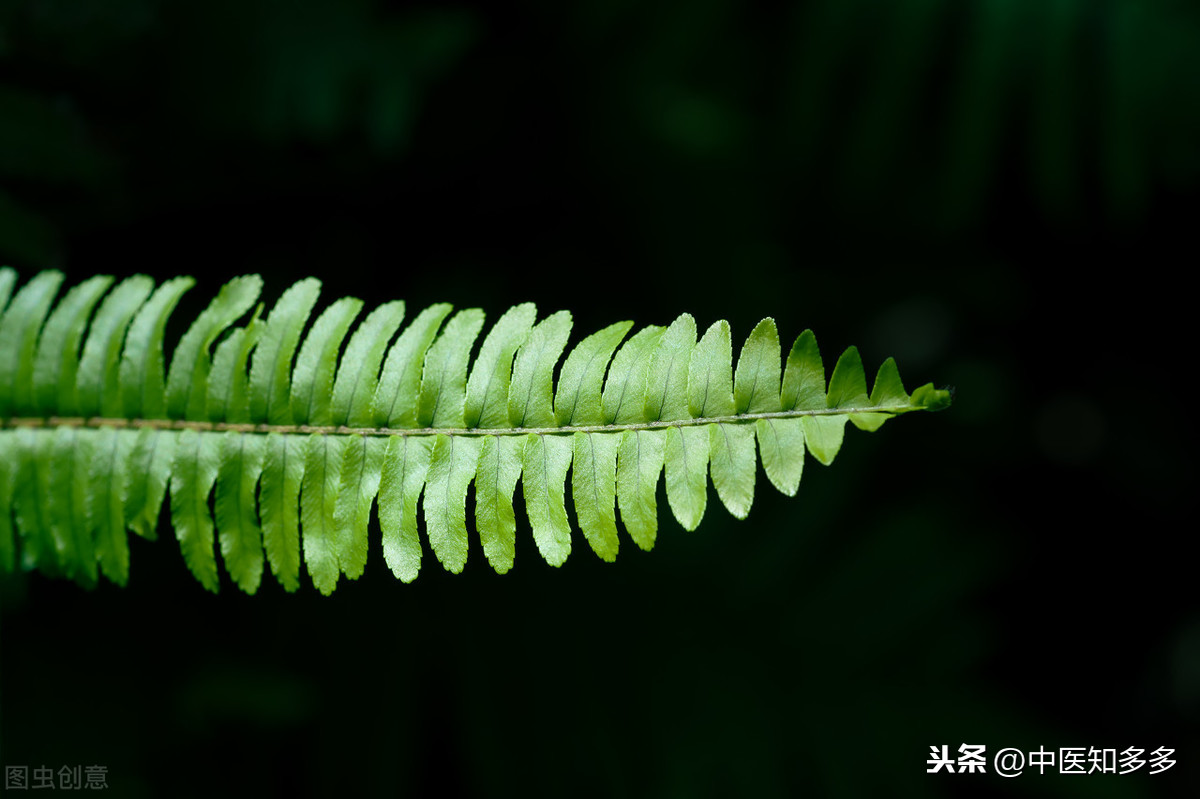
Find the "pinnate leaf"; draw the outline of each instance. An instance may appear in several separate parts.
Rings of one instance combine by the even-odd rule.
[[[735,360],[731,326],[716,321],[697,339],[697,322],[687,313],[665,327],[616,322],[571,344],[572,317],[563,310],[540,319],[531,302],[510,308],[486,332],[484,311],[434,304],[404,325],[404,303],[387,301],[358,320],[365,303],[355,298],[335,299],[310,323],[321,285],[314,278],[296,282],[263,317],[258,276],[235,277],[197,317],[167,360],[162,340],[169,317],[194,281],[181,277],[158,286],[142,275],[117,282],[100,275],[71,288],[55,303],[63,275],[46,271],[18,287],[14,271],[0,268],[0,572],[31,568],[93,586],[101,576],[122,585],[130,576],[129,532],[153,539],[168,495],[171,526],[187,567],[208,590],[218,590],[222,571],[247,594],[259,591],[265,566],[287,592],[300,588],[302,567],[319,593],[332,593],[341,577],[356,579],[369,570],[372,536],[380,535],[384,563],[403,583],[416,579],[426,543],[440,564],[454,574],[467,568],[474,545],[498,574],[517,566],[518,537],[526,519],[540,557],[553,567],[565,563],[572,549],[573,524],[599,559],[615,560],[624,534],[646,551],[657,539],[660,477],[671,515],[688,531],[702,524],[710,481],[721,504],[738,519],[751,513],[760,460],[769,484],[791,496],[799,489],[806,453],[827,466],[843,447],[847,422],[871,432],[896,415],[949,406],[951,393],[926,384],[908,395],[892,358],[882,362],[869,393],[862,358],[853,346],[840,356],[828,380],[814,334],[804,331],[783,360],[776,321],[766,318],[752,329]],[[520,484],[524,509],[513,499]]]

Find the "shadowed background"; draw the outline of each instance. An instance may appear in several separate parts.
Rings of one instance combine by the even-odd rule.
[[[168,347],[228,277],[263,273],[268,307],[294,279],[317,275],[332,298],[406,299],[411,314],[436,300],[483,308],[491,321],[517,301],[574,313],[574,340],[616,320],[665,324],[687,310],[702,327],[729,318],[737,347],[761,317],[775,317],[786,346],[806,326],[815,330],[828,366],[848,344],[860,346],[869,374],[894,355],[909,389],[929,381],[958,389],[950,411],[895,420],[870,436],[853,429],[832,468],[809,459],[797,498],[781,497],[761,474],[750,518],[734,522],[711,494],[701,528],[685,533],[661,506],[658,545],[646,554],[625,538],[616,564],[600,563],[576,534],[573,555],[560,570],[542,563],[519,512],[515,570],[493,575],[475,542],[464,574],[447,575],[427,551],[420,578],[406,586],[389,575],[374,537],[366,575],[323,599],[308,583],[289,596],[270,578],[249,598],[227,581],[213,597],[189,575],[165,522],[156,543],[133,539],[130,585],[89,590],[31,575],[0,584],[0,764],[107,765],[112,795],[613,796],[1194,796],[1200,788],[1200,615],[1185,537],[1192,531],[1194,413],[1185,404],[1194,304],[1185,276],[1193,270],[1200,195],[1200,8],[1180,0],[948,0],[638,3],[607,2],[424,5],[338,0],[213,2],[6,0],[0,3],[0,260],[23,273],[59,267],[73,283],[97,273],[196,276],[167,334]],[[1101,777],[925,775],[929,745],[1068,746],[1174,748],[1179,764],[1166,774]]]

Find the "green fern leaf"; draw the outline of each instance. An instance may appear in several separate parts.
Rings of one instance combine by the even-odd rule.
[[[383,459],[387,442],[380,438],[362,436],[352,441],[344,448],[337,502],[334,517],[336,555],[342,570],[350,579],[355,579],[364,572],[368,555],[368,529],[370,512],[380,486]]]
[[[350,326],[362,307],[362,301],[354,298],[343,298],[332,305],[318,317],[300,349],[292,379],[290,404],[292,419],[312,425],[330,425],[332,421],[332,391],[338,350]]]
[[[57,411],[65,415],[78,415],[76,386],[80,346],[90,312],[113,281],[109,276],[98,276],[74,287],[64,296],[47,320],[38,342],[34,365],[34,381],[37,391],[34,401],[39,413]]]
[[[219,449],[221,436],[188,428],[179,433],[170,478],[171,517],[185,562],[189,568],[205,587],[215,591],[218,585],[217,565],[214,553],[214,521],[208,508],[208,499],[219,472]]]
[[[273,573],[286,590],[293,591],[299,587],[300,555],[299,531],[300,521],[298,507],[304,471],[303,448],[305,439],[298,436],[269,433],[266,438],[266,449],[261,477],[259,508],[262,525],[264,548]]]
[[[233,581],[246,592],[254,594],[261,580],[264,559],[262,533],[257,514],[255,494],[263,466],[266,442],[264,437],[227,431],[221,438],[216,485],[215,520],[222,559]]]
[[[759,460],[770,483],[788,496],[798,491],[806,452],[828,465],[841,449],[847,422],[871,432],[897,414],[947,407],[951,395],[928,384],[908,395],[893,360],[884,361],[869,391],[858,350],[844,351],[827,382],[815,336],[807,330],[796,339],[780,374],[781,345],[774,319],[765,319],[751,331],[734,366],[732,330],[720,320],[698,337],[695,320],[686,313],[666,328],[618,322],[584,338],[567,352],[573,321],[565,311],[538,320],[532,303],[510,308],[482,338],[484,312],[440,304],[424,310],[403,330],[404,303],[384,303],[355,325],[364,303],[349,297],[331,302],[304,333],[319,297],[319,282],[306,279],[288,289],[265,318],[257,302],[263,283],[256,275],[231,280],[184,334],[164,375],[163,330],[192,279],[177,278],[157,287],[142,275],[117,283],[102,275],[70,288],[55,305],[62,274],[42,272],[17,290],[15,272],[4,269],[0,282],[0,571],[35,570],[94,586],[100,575],[122,585],[130,578],[128,531],[152,539],[165,497],[184,562],[204,587],[217,591],[222,568],[241,590],[255,593],[266,566],[287,591],[297,590],[304,569],[317,589],[328,595],[342,577],[357,579],[368,568],[372,509],[377,507],[384,561],[406,583],[420,572],[424,541],[443,568],[459,573],[471,559],[467,498],[474,484],[474,528],[485,559],[498,574],[514,567],[518,518],[513,496],[519,482],[534,542],[543,560],[558,567],[572,551],[573,522],[595,555],[612,562],[619,552],[622,527],[639,548],[652,549],[658,533],[658,484],[662,478],[670,511],[684,529],[696,529],[707,511],[710,478],[720,503],[737,519],[751,513]]]
[[[508,424],[508,401],[513,360],[516,351],[527,339],[536,317],[536,308],[531,302],[513,307],[500,318],[484,340],[474,365],[467,387],[464,418],[465,427],[490,429],[503,428]]]
[[[41,272],[28,282],[12,299],[0,321],[0,351],[5,355],[0,360],[0,417],[37,413],[33,397],[34,381],[33,377],[34,355],[40,330],[63,278],[62,274],[54,271]]]
[[[508,436],[488,436],[483,439],[476,475],[476,526],[485,557],[497,573],[505,573],[514,565],[516,520],[513,498],[516,485],[521,475],[525,442],[523,438]]]
[[[137,432],[130,457],[128,476],[124,484],[124,515],[130,529],[145,538],[153,540],[156,536],[156,526],[171,474],[177,436],[172,432],[145,427]],[[121,430],[125,437],[134,431]]]
[[[616,488],[615,477],[619,438],[615,433],[574,433],[573,442],[572,495],[577,519],[586,540],[597,555],[607,561],[615,560],[618,548],[615,510]]]
[[[17,437],[5,431],[0,437],[0,574],[14,571],[15,565],[16,547],[14,537],[15,530],[12,518],[13,501],[18,467],[19,451]],[[0,275],[0,293],[5,289]],[[0,302],[5,299],[0,295]]]
[[[254,351],[249,377],[251,418],[253,422],[285,425],[293,423],[289,397],[292,361],[305,324],[318,298],[320,283],[312,278],[298,282],[285,292],[269,315],[261,341]]]
[[[437,435],[432,450],[424,499],[425,519],[429,544],[435,555],[445,568],[454,573],[460,572],[467,561],[468,540],[466,521],[465,501],[469,484],[474,479],[479,458],[480,439],[468,436]]]
[[[0,269],[0,313],[6,308],[16,282],[16,271],[5,266]]]
[[[617,476],[617,498],[621,517],[635,543],[644,550],[650,550],[655,543],[657,531],[657,512],[656,489],[664,464],[664,430],[630,430],[623,433],[618,451]]]
[[[204,418],[206,390],[211,363],[209,348],[226,328],[243,315],[256,301],[261,290],[262,282],[258,276],[248,276],[235,279],[222,288],[218,295],[184,335],[176,349],[167,374],[166,401],[168,414],[171,418],[195,421]]]
[[[405,308],[403,301],[388,302],[374,310],[355,331],[341,360],[334,386],[332,397],[333,424],[360,427],[368,426],[371,421],[371,404],[377,384],[379,370],[386,346],[402,322]]]
[[[122,282],[105,298],[91,324],[80,362],[76,389],[79,403],[79,414],[83,416],[118,416],[121,412],[119,370],[122,344],[126,331],[138,309],[144,304],[154,287],[152,280],[144,276],[134,276]],[[64,416],[67,409],[61,408],[57,411]]]
[[[104,574],[115,583],[124,585],[128,578],[130,556],[122,497],[127,468],[128,448],[133,439],[112,428],[103,428],[95,432],[90,467],[85,479],[76,483],[76,490],[85,489],[87,526],[84,530],[94,537],[95,558]],[[80,564],[90,575],[93,564],[84,562]],[[86,542],[80,548],[83,553],[91,542]]]
[[[449,304],[438,304],[422,311],[411,326],[404,331],[388,352],[373,401],[375,424],[380,427],[397,428],[416,428],[417,401],[420,388],[425,354],[432,342],[442,322],[452,309]]]
[[[385,561],[398,579],[408,583],[415,579],[419,570],[422,553],[418,535],[418,503],[426,482],[434,443],[434,437],[395,436],[390,438],[384,460],[379,493],[379,516]]]
[[[126,337],[119,370],[119,382],[121,389],[123,418],[166,419],[165,390],[165,370],[162,341],[167,320],[184,293],[192,287],[194,280],[185,277],[172,279],[157,288],[132,321]]]

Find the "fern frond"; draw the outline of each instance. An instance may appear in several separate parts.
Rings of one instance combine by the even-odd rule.
[[[355,325],[363,301],[339,298],[309,325],[320,283],[308,278],[289,288],[265,317],[258,303],[263,281],[252,275],[230,281],[184,334],[164,373],[163,329],[191,280],[183,277],[155,287],[148,277],[92,278],[53,300],[64,279],[58,272],[41,272],[15,291],[15,272],[4,268],[0,280],[0,571],[35,569],[93,585],[101,574],[122,585],[129,574],[128,531],[150,538],[167,495],[172,525],[187,567],[207,589],[218,590],[220,565],[244,592],[256,592],[266,566],[289,592],[299,587],[302,562],[316,588],[328,595],[343,575],[354,580],[366,570],[371,509],[377,505],[385,562],[406,583],[418,575],[425,543],[446,570],[461,572],[471,550],[466,498],[474,484],[474,525],[485,559],[501,574],[514,565],[517,512],[512,499],[520,481],[534,542],[547,563],[561,566],[573,548],[569,497],[582,538],[602,560],[615,560],[620,540],[618,518],[637,547],[651,549],[658,531],[657,486],[662,475],[672,515],[690,531],[706,514],[710,474],[719,501],[734,517],[745,518],[753,503],[758,459],[771,483],[786,495],[797,493],[806,451],[828,466],[841,448],[846,422],[871,432],[896,414],[947,407],[950,393],[927,384],[908,395],[891,358],[880,367],[871,392],[856,348],[841,354],[828,381],[812,331],[799,335],[783,363],[776,323],[766,318],[749,334],[734,368],[731,329],[721,320],[698,337],[695,320],[685,313],[666,328],[619,322],[584,338],[567,352],[573,319],[563,310],[538,321],[532,303],[503,313],[470,358],[484,326],[484,312],[435,304],[402,329],[404,303],[385,303]]]

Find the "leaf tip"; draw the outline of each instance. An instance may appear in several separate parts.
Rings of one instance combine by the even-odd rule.
[[[955,387],[948,387],[944,389],[936,389],[931,382],[914,390],[911,396],[911,401],[913,405],[928,411],[937,411],[946,409],[952,404],[955,392]]]

